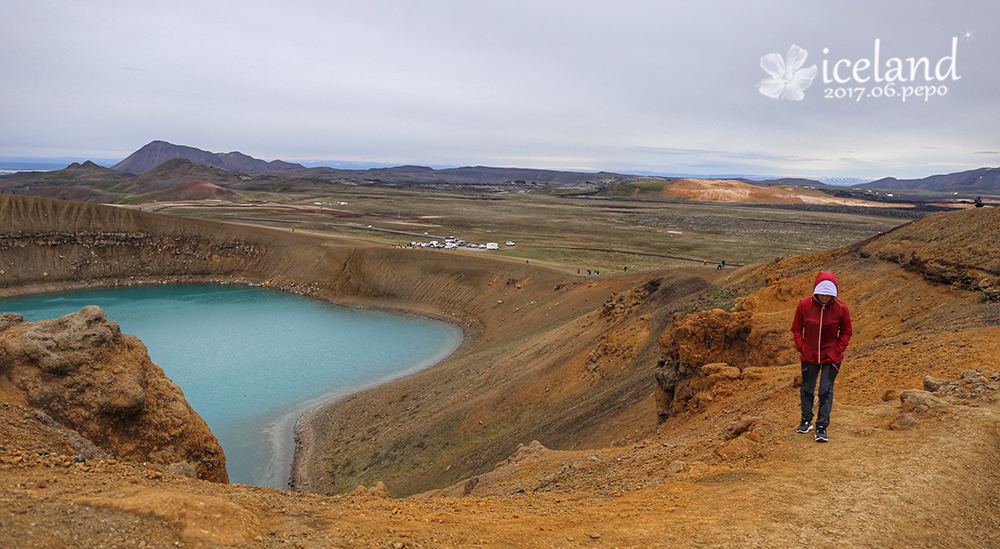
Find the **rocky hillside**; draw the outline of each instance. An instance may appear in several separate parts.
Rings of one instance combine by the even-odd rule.
[[[189,182],[181,183],[155,195],[154,201],[163,202],[178,202],[198,200],[217,200],[229,202],[239,202],[243,201],[243,197],[233,191],[214,184],[201,181],[191,181]]]
[[[206,182],[212,184],[230,185],[239,182],[238,178],[219,168],[209,167],[198,164],[184,158],[175,158],[158,165],[137,176],[124,181],[112,188],[111,191],[133,194],[167,190],[177,185],[193,182]]]
[[[538,438],[551,448],[564,449],[604,447],[639,429],[647,429],[654,415],[650,366],[658,356],[658,339],[675,312],[697,310],[710,283],[688,273],[673,273],[600,298],[608,290],[576,281],[549,286],[536,277],[490,281],[500,292],[490,307],[503,313],[487,321],[486,339],[473,350],[437,367],[373,389],[356,393],[314,411],[301,420],[299,441],[303,448],[295,473],[296,488],[318,493],[343,493],[360,484],[386,483],[395,495],[408,495],[435,488],[487,471],[526,441]]]

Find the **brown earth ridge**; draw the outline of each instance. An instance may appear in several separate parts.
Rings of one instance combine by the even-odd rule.
[[[461,258],[299,233],[228,225],[82,204],[1,195],[0,205],[0,296],[82,287],[171,282],[264,284],[338,303],[383,307],[452,320],[466,327],[467,341],[451,359],[415,375],[334,401],[302,420],[296,485],[315,494],[198,481],[151,462],[92,458],[75,464],[70,456],[79,453],[65,427],[43,422],[12,382],[0,394],[0,541],[2,546],[168,546],[325,547],[696,546],[997,547],[1000,333],[1000,254],[992,244],[1000,233],[1000,211],[991,208],[930,215],[857,245],[707,276],[697,269],[623,276],[591,281],[556,270],[478,257]],[[817,270],[835,270],[854,317],[855,334],[840,378],[830,444],[796,434],[798,364],[786,330],[796,301],[808,293]]]

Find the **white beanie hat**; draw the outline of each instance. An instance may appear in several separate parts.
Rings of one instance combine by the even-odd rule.
[[[837,297],[838,293],[837,286],[832,281],[828,280],[823,280],[817,284],[814,290],[813,295],[827,295]]]

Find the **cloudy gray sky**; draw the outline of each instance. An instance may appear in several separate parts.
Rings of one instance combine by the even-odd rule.
[[[869,2],[711,0],[691,1],[305,1],[98,1],[0,0],[0,157],[64,157],[120,159],[155,138],[222,153],[236,150],[265,159],[346,161],[367,164],[478,165],[668,173],[790,175],[817,177],[918,177],[1000,164],[1000,2],[981,0]],[[760,59],[773,52],[786,71],[769,75]],[[796,66],[788,52],[794,44],[807,54]],[[815,64],[815,76],[807,88],[803,82]],[[787,93],[771,99],[761,89]]]

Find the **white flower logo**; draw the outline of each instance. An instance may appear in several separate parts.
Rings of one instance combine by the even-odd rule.
[[[808,53],[793,43],[784,61],[779,53],[770,53],[761,58],[760,65],[771,77],[761,81],[757,86],[761,94],[776,99],[786,99],[800,102],[804,97],[803,91],[810,86],[817,73],[817,68],[815,64],[805,69],[801,68],[806,60]]]

